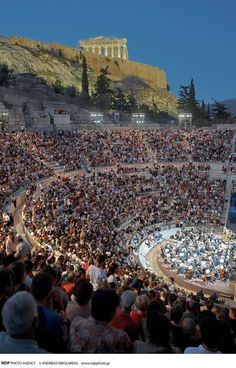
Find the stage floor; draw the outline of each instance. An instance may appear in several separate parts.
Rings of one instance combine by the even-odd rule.
[[[165,245],[168,240],[173,235],[181,229],[178,228],[171,228],[173,229],[164,230],[160,232],[162,238],[158,241],[154,241],[152,236],[150,236],[140,243],[139,252],[139,258],[141,263],[143,267],[159,275],[164,276],[168,281],[172,276],[175,280],[175,282],[178,287],[186,289],[190,291],[196,292],[200,290],[203,290],[205,294],[210,295],[216,293],[222,297],[228,298],[232,298],[235,293],[235,287],[236,283],[235,280],[227,281],[216,280],[214,283],[209,282],[205,282],[200,279],[188,279],[183,275],[177,274],[171,267],[171,266],[165,263],[161,255],[161,246]]]
[[[234,294],[235,281],[231,281],[223,282],[219,280],[213,283],[206,283],[199,279],[186,279],[184,276],[182,277],[172,270],[168,265],[164,264],[163,260],[160,254],[161,246],[156,246],[148,253],[147,258],[150,266],[157,274],[161,274],[167,278],[173,277],[177,286],[181,288],[181,287],[190,291],[196,292],[202,289],[206,295],[211,295],[216,293],[223,297],[232,298]]]

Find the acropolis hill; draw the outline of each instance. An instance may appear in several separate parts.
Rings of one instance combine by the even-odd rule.
[[[100,68],[108,66],[113,87],[118,87],[122,89],[124,93],[133,94],[139,103],[145,103],[151,107],[154,102],[160,110],[171,112],[175,112],[176,106],[176,99],[167,89],[167,81],[165,71],[160,68],[153,66],[119,58],[105,56],[77,48],[71,48],[64,45],[56,44],[50,44],[21,37],[0,37],[0,64],[6,64],[16,72],[23,73],[27,72],[36,74],[46,80],[48,84],[54,84],[57,79],[61,80],[63,86],[73,86],[79,91],[81,91],[81,83],[82,59],[84,54],[86,58],[88,67],[88,76],[90,89],[92,92]]]

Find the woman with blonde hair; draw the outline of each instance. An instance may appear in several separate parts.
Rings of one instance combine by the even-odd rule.
[[[147,310],[150,304],[150,300],[148,296],[146,294],[142,294],[138,296],[137,297],[135,301],[135,309],[131,311],[130,315],[133,320],[141,323],[143,318],[147,317],[146,316]]]

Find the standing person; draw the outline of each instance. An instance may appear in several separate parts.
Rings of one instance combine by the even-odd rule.
[[[118,270],[118,266],[114,261],[110,266],[108,270],[108,272],[107,277],[108,275],[107,281],[110,287],[114,288],[114,290],[117,286],[118,282],[115,273],[116,275],[117,268]]]
[[[107,274],[105,270],[104,271],[105,257],[104,255],[99,255],[96,257],[95,264],[96,265],[90,265],[86,273],[87,278],[88,278],[93,286],[94,291],[96,291],[100,285],[107,281]]]
[[[6,246],[5,250],[7,255],[14,255],[16,252],[16,248],[18,243],[18,239],[16,235],[15,236],[14,232],[10,232],[6,239]]]
[[[142,294],[138,296],[137,297],[134,304],[135,304],[135,309],[133,309],[130,313],[131,318],[135,321],[139,322],[141,325],[142,320],[146,317],[147,311],[150,304],[150,300],[148,296],[146,294]]]
[[[115,314],[116,309],[119,303],[119,298],[114,289],[99,289],[92,295],[91,317],[84,319],[76,316],[71,323],[70,332],[70,351],[74,353],[126,353],[130,352],[131,346],[130,340],[126,332],[112,327],[109,324]]]
[[[33,297],[29,292],[25,291],[20,291],[15,294],[7,300],[3,308],[2,313],[3,324],[7,332],[4,331],[0,332],[0,353],[6,353],[4,354],[15,353],[32,353],[36,354],[41,353],[48,353],[44,350],[39,348],[39,347],[35,340],[35,335],[37,323],[37,307]]]
[[[44,348],[48,351],[54,353],[64,353],[68,352],[66,346],[65,340],[66,338],[64,328],[64,323],[62,315],[51,310],[51,298],[53,287],[53,279],[51,275],[45,272],[41,272],[35,276],[32,282],[31,291],[36,301],[38,308],[38,325],[36,333],[37,341],[40,347]]]
[[[17,246],[16,247],[16,253],[15,257],[23,260],[31,257],[31,252],[32,248],[30,244],[20,236],[18,238],[18,242],[19,242]]]
[[[153,310],[150,308],[148,312],[147,319],[147,330],[149,339],[146,343],[138,340],[133,343],[133,353],[163,353],[167,354],[172,353],[180,353],[181,351],[176,347],[171,344],[171,337],[170,322],[167,317],[163,315],[158,312]]]
[[[3,307],[9,296],[10,295],[13,293],[14,287],[14,275],[12,271],[8,269],[3,269],[1,270],[0,271],[0,331],[4,330],[4,327],[2,321],[2,311]]]
[[[71,321],[76,317],[86,318],[90,317],[91,313],[91,299],[93,291],[93,288],[91,283],[86,280],[77,280],[74,289],[73,296],[72,294],[73,299],[67,303],[66,312],[67,319]]]
[[[218,349],[218,348],[220,344],[220,324],[217,320],[209,318],[206,318],[200,321],[200,327],[202,342],[198,347],[188,347],[185,349],[184,354],[216,354],[221,353]]]
[[[132,342],[139,339],[139,337],[141,330],[139,323],[131,318],[130,313],[133,305],[135,301],[136,295],[133,290],[126,290],[122,292],[120,299],[120,306],[116,309],[116,313],[114,317],[110,323],[111,326],[125,331],[128,335],[130,339]]]

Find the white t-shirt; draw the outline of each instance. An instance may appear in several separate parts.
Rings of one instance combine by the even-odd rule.
[[[89,276],[91,284],[93,285],[93,289],[96,290],[98,289],[99,284],[103,283],[103,282],[107,281],[107,275],[106,271],[104,271],[101,267],[97,267],[93,265],[90,265],[86,273],[87,276]]]

